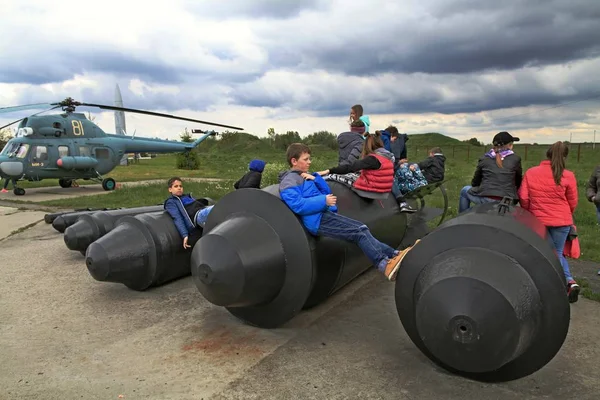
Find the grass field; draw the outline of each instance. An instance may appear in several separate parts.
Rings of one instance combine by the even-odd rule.
[[[167,179],[172,176],[191,177],[223,178],[223,181],[202,183],[192,182],[185,183],[186,192],[190,191],[197,197],[207,196],[217,200],[233,189],[233,183],[246,172],[249,161],[254,158],[261,158],[268,161],[263,177],[263,186],[277,183],[278,172],[287,169],[284,150],[274,150],[266,141],[247,135],[242,135],[228,143],[213,140],[197,148],[200,159],[200,169],[195,171],[177,170],[174,155],[160,155],[151,160],[142,160],[137,164],[117,168],[110,174],[117,182],[156,179]],[[428,149],[434,146],[441,146],[446,156],[446,184],[449,200],[449,218],[456,216],[460,189],[470,183],[478,159],[485,151],[485,147],[471,146],[440,134],[431,133],[411,136],[407,146],[410,161],[418,161],[426,157]],[[579,190],[579,204],[575,213],[575,221],[580,237],[581,259],[600,262],[600,238],[594,206],[585,199],[585,186],[595,165],[600,163],[600,148],[592,150],[591,145],[576,145],[572,146],[566,167],[573,171],[577,178]],[[43,204],[51,206],[74,207],[129,207],[163,203],[167,192],[164,183],[138,187],[122,188],[111,193],[97,196],[45,202]],[[337,165],[337,151],[321,146],[312,146],[312,170],[317,171]],[[524,170],[535,165],[545,158],[546,145],[517,145],[514,150],[522,157]],[[427,199],[429,205],[442,207],[442,198],[439,192]],[[37,185],[57,184],[51,181],[41,181]]]

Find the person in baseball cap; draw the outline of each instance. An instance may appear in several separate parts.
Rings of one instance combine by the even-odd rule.
[[[513,137],[509,132],[503,131],[495,135],[493,139],[492,144],[495,146],[503,146],[513,142],[517,142],[521,139],[517,137]]]
[[[461,213],[469,209],[472,204],[481,204],[491,202],[500,202],[505,196],[512,199],[515,204],[518,200],[518,190],[522,181],[522,168],[521,159],[513,150],[513,142],[518,142],[520,139],[504,131],[496,134],[493,139],[493,147],[480,158],[472,180],[471,185],[467,185],[462,188],[460,194],[458,212]]]

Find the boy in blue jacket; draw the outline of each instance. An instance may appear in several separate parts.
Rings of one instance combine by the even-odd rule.
[[[170,214],[179,233],[183,240],[183,246],[185,250],[192,247],[189,242],[191,239],[197,241],[201,234],[208,215],[214,206],[203,200],[194,199],[190,194],[184,194],[182,180],[178,177],[174,177],[168,180],[168,190],[171,195],[164,201],[164,209]]]
[[[325,236],[348,241],[357,244],[378,270],[383,273],[390,281],[394,281],[403,258],[412,247],[399,251],[379,241],[372,236],[369,229],[364,223],[341,215],[337,213],[336,200],[325,180],[318,173],[308,174],[311,161],[310,157],[311,151],[307,145],[295,142],[288,147],[286,156],[291,169],[282,173],[279,178],[279,187],[280,197],[295,214],[299,215],[304,226],[313,236]]]

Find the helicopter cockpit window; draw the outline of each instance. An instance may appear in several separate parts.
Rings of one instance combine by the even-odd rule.
[[[4,147],[1,153],[0,154],[5,155],[9,155],[7,154],[13,153],[18,149],[19,145],[20,144],[9,141]]]
[[[29,144],[20,144],[18,149],[16,151],[16,157],[21,159],[25,158],[28,152],[29,148]]]
[[[58,152],[59,158],[61,157],[65,157],[69,155],[69,150],[68,146],[58,146]]]
[[[35,146],[35,148],[33,154],[33,161],[36,162],[40,162],[47,161],[48,159],[48,155],[46,146]]]

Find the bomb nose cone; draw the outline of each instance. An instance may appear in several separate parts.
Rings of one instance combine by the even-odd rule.
[[[70,226],[65,230],[63,238],[66,245],[70,250],[83,251],[92,243],[97,236],[93,226],[82,216],[76,223]]]
[[[99,281],[108,281],[111,273],[111,262],[108,251],[105,247],[101,245],[95,246],[90,246],[88,252],[86,252],[86,265],[91,276],[95,279]]]
[[[193,280],[198,289],[207,300],[216,305],[234,307],[242,307],[262,304],[271,300],[278,294],[284,284],[286,260],[278,235],[268,223],[253,215],[231,217],[223,222],[202,237],[194,247],[191,260]]]
[[[476,373],[497,370],[520,355],[529,345],[537,330],[537,323],[540,319],[541,303],[535,285],[524,269],[514,260],[503,254],[483,248],[463,248],[448,251],[434,258],[422,272],[422,277],[416,286],[416,323],[418,331],[428,349],[445,364],[462,371]]]
[[[218,249],[218,251],[209,252],[195,268],[196,274],[194,279],[196,284],[209,301],[216,305],[225,306],[233,305],[238,302],[243,292],[245,279],[244,262],[240,257],[239,250],[235,248],[235,244],[230,242],[227,238],[217,235],[212,235],[204,240],[199,251],[206,252],[206,249]]]
[[[62,216],[58,216],[52,223],[52,225],[54,229],[63,234],[68,226],[67,222]]]
[[[139,227],[128,219],[113,229],[109,235],[104,236],[90,244],[86,253],[86,265],[93,278],[99,281],[103,281],[135,285],[138,281],[144,281],[143,277],[153,274],[150,267],[155,264],[148,261],[152,257],[149,242],[144,233],[139,231]]]

